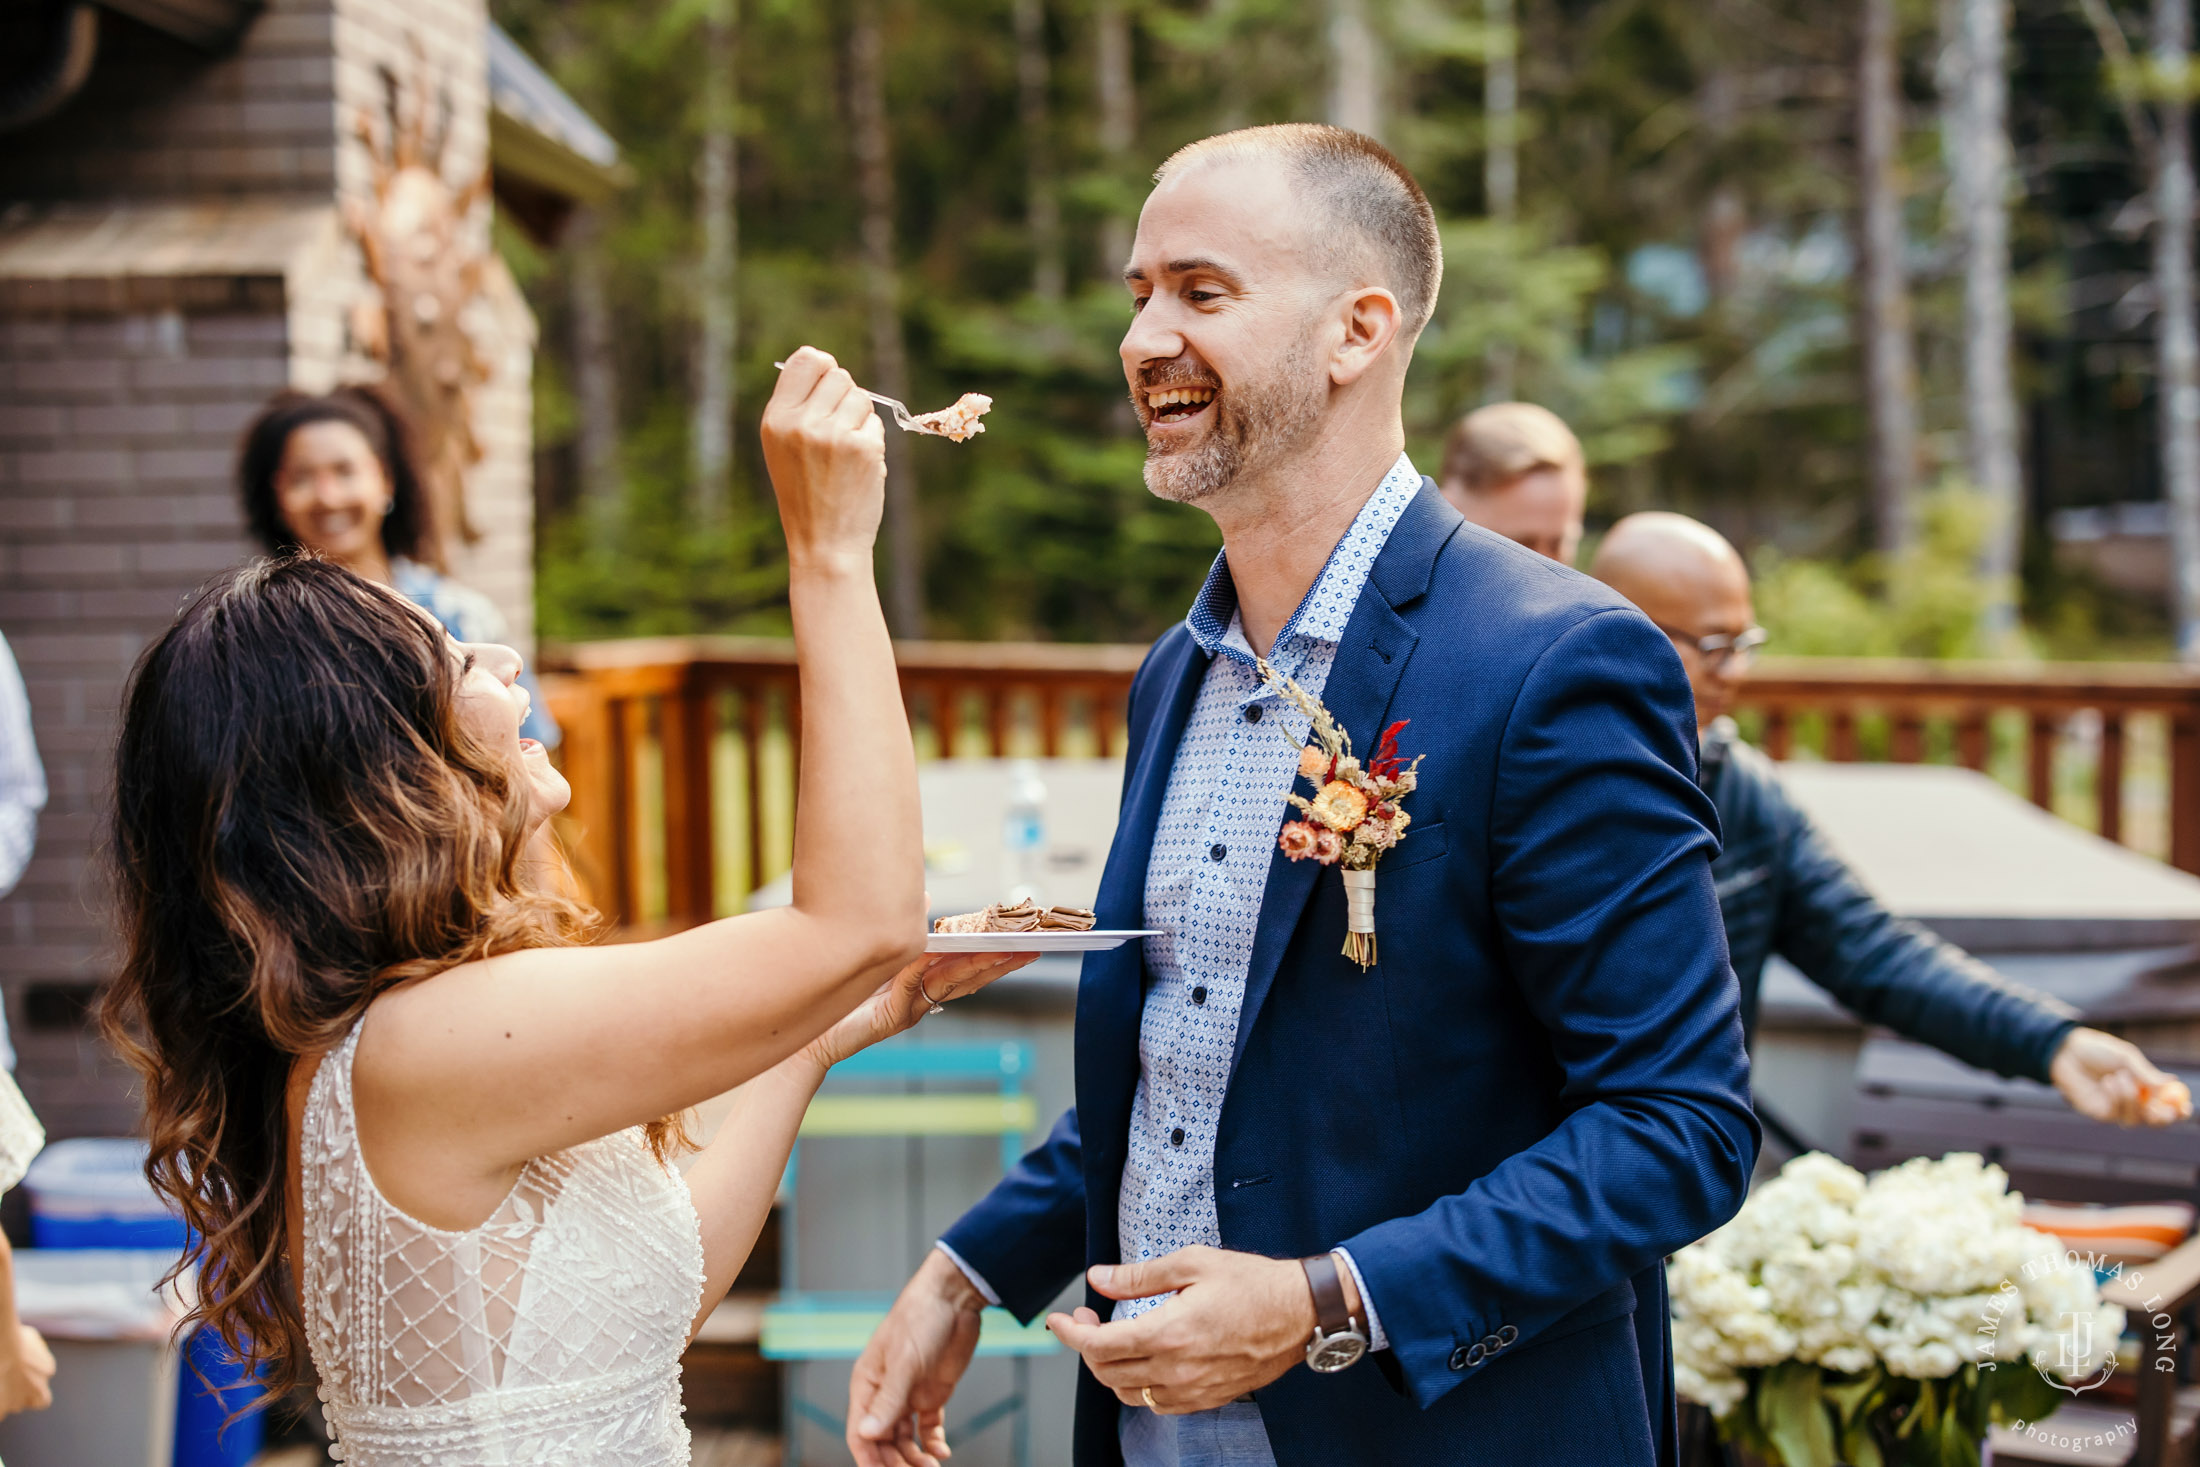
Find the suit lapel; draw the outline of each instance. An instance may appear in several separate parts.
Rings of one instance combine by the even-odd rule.
[[[1391,702],[1419,636],[1399,610],[1420,599],[1432,577],[1436,556],[1463,520],[1442,497],[1427,478],[1399,519],[1370,573],[1341,639],[1321,699],[1349,734],[1356,754],[1367,758],[1388,718]],[[1233,1071],[1273,984],[1283,954],[1325,869],[1311,861],[1292,862],[1274,851],[1249,964],[1232,1059]],[[1343,932],[1335,937],[1340,963]]]

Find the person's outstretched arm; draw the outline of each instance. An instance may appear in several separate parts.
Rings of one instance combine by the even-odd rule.
[[[576,949],[533,949],[463,965],[378,1000],[360,1039],[355,1075],[362,1143],[393,1201],[449,1216],[531,1158],[687,1108],[756,1077],[818,1037],[922,951],[925,905],[915,764],[893,654],[872,576],[873,543],[883,507],[883,428],[858,386],[823,353],[805,348],[791,358],[764,416],[763,443],[785,530],[803,713],[791,906],[710,923],[655,942]]]
[[[2124,1124],[2169,1124],[2190,1114],[2189,1098],[2131,1043],[2082,1026],[2069,1005],[2005,977],[1916,923],[1893,916],[1869,893],[1804,812],[1776,787],[1765,792],[1768,809],[1791,827],[1783,849],[1784,891],[1775,931],[1775,950],[1859,1017],[1995,1073],[2052,1083],[2083,1115]]]

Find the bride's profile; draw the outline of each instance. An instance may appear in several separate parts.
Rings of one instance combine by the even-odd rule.
[[[764,451],[785,527],[803,706],[793,904],[630,945],[585,946],[594,917],[533,870],[531,839],[570,793],[541,748],[518,734],[528,701],[510,648],[458,644],[394,592],[312,557],[255,562],[206,589],[139,662],[117,758],[114,863],[126,957],[103,1017],[143,1082],[153,1181],[191,1224],[200,1314],[279,1391],[317,1370],[339,1458],[358,1467],[541,1463],[658,1467],[690,1460],[678,1389],[680,1353],[756,1242],[806,1103],[832,1062],[915,1023],[931,1001],[971,991],[1024,959],[923,959],[922,855],[914,759],[871,567],[884,481],[882,430],[867,398],[829,356],[806,348],[791,359],[764,418]],[[677,1173],[681,1112],[739,1086],[717,1138]]]

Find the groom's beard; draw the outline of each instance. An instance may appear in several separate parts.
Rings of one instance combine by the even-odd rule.
[[[1327,379],[1314,369],[1310,322],[1267,377],[1256,382],[1236,384],[1217,394],[1211,410],[1216,418],[1199,442],[1180,450],[1164,450],[1150,444],[1143,475],[1150,491],[1159,498],[1181,503],[1197,503],[1225,490],[1248,472],[1260,470],[1288,456],[1312,431],[1326,400]],[[1148,419],[1142,388],[1136,399],[1142,423]]]

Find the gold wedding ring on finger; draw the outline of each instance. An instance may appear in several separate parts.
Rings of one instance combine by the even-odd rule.
[[[1141,1395],[1146,1407],[1152,1410],[1158,1410],[1150,1385],[1141,1388]]]

